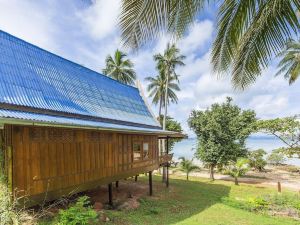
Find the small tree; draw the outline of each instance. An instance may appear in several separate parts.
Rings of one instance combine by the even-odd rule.
[[[293,157],[300,158],[300,122],[297,118],[296,116],[293,117],[279,118],[268,120],[261,120],[257,121],[256,125],[256,129],[261,132],[263,132],[274,136],[282,141],[286,146],[285,148],[282,148],[282,152],[289,157]]]
[[[250,167],[255,169],[261,172],[262,170],[263,172],[265,165],[266,167],[267,162],[264,158],[265,155],[267,154],[265,150],[261,149],[260,149],[253,151],[249,152],[249,157],[248,155],[249,161],[249,163]]]
[[[242,111],[238,106],[232,104],[232,99],[228,97],[225,103],[221,104],[213,104],[210,109],[203,111],[199,111],[193,110],[188,121],[190,127],[196,134],[198,138],[198,148],[196,152],[196,157],[200,159],[204,163],[210,167],[210,175],[211,179],[214,179],[214,169],[217,165],[221,166],[228,163],[230,161],[235,161],[240,157],[246,157],[247,153],[247,149],[245,147],[245,142],[248,137],[253,131],[253,124],[256,120],[254,111],[250,110],[246,110]]]
[[[199,167],[193,164],[193,160],[189,160],[184,157],[180,157],[179,159],[181,160],[180,165],[180,169],[186,173],[186,179],[189,180],[189,173],[195,170],[200,169]]]
[[[245,158],[238,158],[236,162],[232,161],[226,166],[225,173],[233,177],[235,182],[235,185],[239,185],[238,178],[245,175],[249,169],[249,160]]]
[[[270,164],[277,165],[279,165],[284,163],[286,159],[285,160],[284,148],[279,148],[274,150],[268,155],[267,160]]]

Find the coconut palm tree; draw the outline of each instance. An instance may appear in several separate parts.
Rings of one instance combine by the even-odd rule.
[[[197,166],[193,164],[193,160],[189,160],[184,157],[180,157],[179,160],[181,160],[180,163],[180,169],[186,173],[186,179],[189,180],[189,176],[190,172],[195,171],[193,170],[197,170],[201,169]]]
[[[149,82],[148,87],[147,85],[147,90],[149,93],[149,97],[153,98],[152,99],[152,103],[156,105],[159,104],[159,118],[161,118],[162,107],[163,108],[165,104],[164,99],[166,82],[165,81],[165,74],[162,70],[156,77],[146,77],[145,80]],[[171,101],[173,103],[177,103],[178,102],[178,98],[175,92],[176,91],[180,91],[180,89],[178,85],[177,80],[174,76],[169,77],[168,90],[168,105]]]
[[[218,74],[223,74],[230,71],[233,84],[235,88],[243,89],[255,82],[256,79],[269,64],[272,60],[283,48],[287,39],[299,34],[300,27],[299,18],[296,11],[300,11],[300,0],[221,0],[219,10],[217,24],[217,34],[213,44],[212,57],[212,63],[214,71]],[[214,3],[216,1],[196,0],[179,0],[175,1],[169,0],[154,1],[138,0],[122,0],[122,9],[119,23],[121,28],[122,39],[126,45],[134,48],[138,48],[153,38],[157,38],[160,33],[167,33],[176,38],[182,37],[189,27],[195,20],[197,15],[204,6],[206,2],[210,2]]]
[[[238,178],[246,174],[246,173],[249,169],[249,160],[245,158],[240,158],[235,162],[231,161],[227,167],[226,166],[225,173],[233,177],[235,182],[235,185],[238,185]]]
[[[279,64],[278,63],[279,69],[279,70],[276,75],[280,75],[283,74],[285,78],[289,80],[290,85],[295,82],[298,78],[300,74],[300,41],[296,41],[292,39],[291,39],[287,42],[286,47],[286,49],[285,49],[278,55],[282,57],[282,58]]]
[[[102,72],[106,75],[125,84],[127,84],[132,85],[136,79],[136,74],[133,68],[134,66],[132,62],[128,59],[124,59],[128,56],[127,55],[121,51],[117,49],[114,54],[114,58],[110,55],[107,56],[105,61],[106,65],[106,67]]]
[[[166,48],[163,54],[158,54],[154,55],[154,59],[157,63],[157,69],[163,73],[164,73],[165,80],[165,84],[164,103],[163,102],[164,109],[163,128],[165,131],[166,127],[167,107],[168,107],[169,97],[168,90],[169,92],[169,80],[173,78],[170,77],[173,77],[178,80],[178,75],[175,70],[177,66],[184,66],[183,60],[185,59],[185,55],[180,55],[180,50],[174,45],[176,44],[170,44],[168,43]]]

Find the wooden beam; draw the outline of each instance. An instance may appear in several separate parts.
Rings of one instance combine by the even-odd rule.
[[[138,176],[139,175],[135,175],[135,182],[137,182]]]
[[[112,183],[109,183],[108,185],[109,199],[109,205],[113,206],[111,205],[113,205],[112,192]]]
[[[153,193],[152,182],[152,171],[149,171],[149,194],[151,197]]]
[[[119,181],[115,181],[117,182],[115,184],[117,189],[119,186]]]

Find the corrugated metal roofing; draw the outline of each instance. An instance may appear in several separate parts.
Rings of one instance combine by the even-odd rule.
[[[75,114],[122,121],[151,126],[159,127],[158,122],[153,118],[141,96],[137,88],[122,84],[114,80],[96,72],[37,47],[0,30],[0,103],[12,104],[15,105]]]
[[[54,126],[56,125],[64,127],[84,127],[84,128],[88,127],[92,129],[114,130],[121,131],[138,132],[170,135],[174,133],[170,131],[164,131],[160,129],[156,129],[130,126],[116,124],[87,120],[58,116],[54,116],[36,113],[25,112],[10,110],[0,109],[0,123],[9,123],[33,125],[45,125]]]

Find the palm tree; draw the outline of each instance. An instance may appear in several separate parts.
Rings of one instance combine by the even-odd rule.
[[[152,103],[156,105],[159,104],[159,118],[161,118],[161,111],[165,104],[164,99],[166,82],[165,81],[165,74],[164,72],[160,72],[156,77],[146,77],[145,80],[151,83],[148,84],[147,90],[149,93],[149,97],[153,98],[152,99]],[[176,91],[180,91],[180,89],[178,85],[178,83],[174,83],[178,80],[173,76],[172,75],[169,79],[168,88],[168,104],[169,104],[171,100],[172,103],[176,103],[178,102],[178,98],[175,92]]]
[[[235,181],[235,185],[238,185],[238,177],[240,177],[246,174],[246,173],[249,169],[249,160],[245,158],[240,158],[235,162],[230,162],[225,171],[225,173],[233,177]]]
[[[280,75],[283,74],[285,78],[289,80],[290,85],[295,82],[298,78],[300,74],[300,41],[296,41],[292,39],[291,39],[287,42],[286,47],[287,48],[283,50],[279,55],[279,56],[283,57],[278,65],[280,68],[276,75]]]
[[[168,43],[166,48],[163,54],[158,54],[154,55],[154,59],[157,63],[157,68],[160,72],[164,74],[165,79],[165,92],[163,96],[164,97],[164,101],[163,105],[164,107],[163,128],[165,131],[166,127],[167,107],[168,106],[169,98],[169,92],[168,94],[169,88],[169,80],[173,78],[170,77],[173,77],[178,80],[178,75],[175,70],[177,66],[184,66],[183,60],[185,59],[185,55],[180,55],[180,50],[173,44],[171,45]]]
[[[195,170],[199,170],[200,168],[197,166],[193,164],[193,160],[184,159],[186,158],[184,157],[180,157],[179,160],[181,160],[180,163],[180,169],[186,173],[186,179],[189,180],[189,173]]]
[[[114,54],[114,58],[110,55],[107,56],[105,61],[106,65],[106,69],[103,69],[103,73],[108,76],[121,82],[122,83],[132,85],[136,79],[136,74],[133,68],[133,64],[129,59],[125,59],[127,55],[121,51],[117,49]]]
[[[287,39],[299,34],[300,24],[297,15],[297,11],[300,11],[300,0],[222,0],[219,9],[217,25],[217,34],[213,44],[212,57],[212,63],[214,70],[217,74],[222,74],[230,71],[234,88],[244,89],[256,80],[256,79],[269,64],[275,55],[277,55],[283,48]],[[197,15],[204,6],[207,0],[179,0],[175,1],[167,0],[158,1],[134,0],[122,0],[122,9],[119,23],[124,44],[134,48],[138,48],[149,40],[157,37],[162,33],[167,33],[176,38],[182,37],[189,27],[195,20]]]

